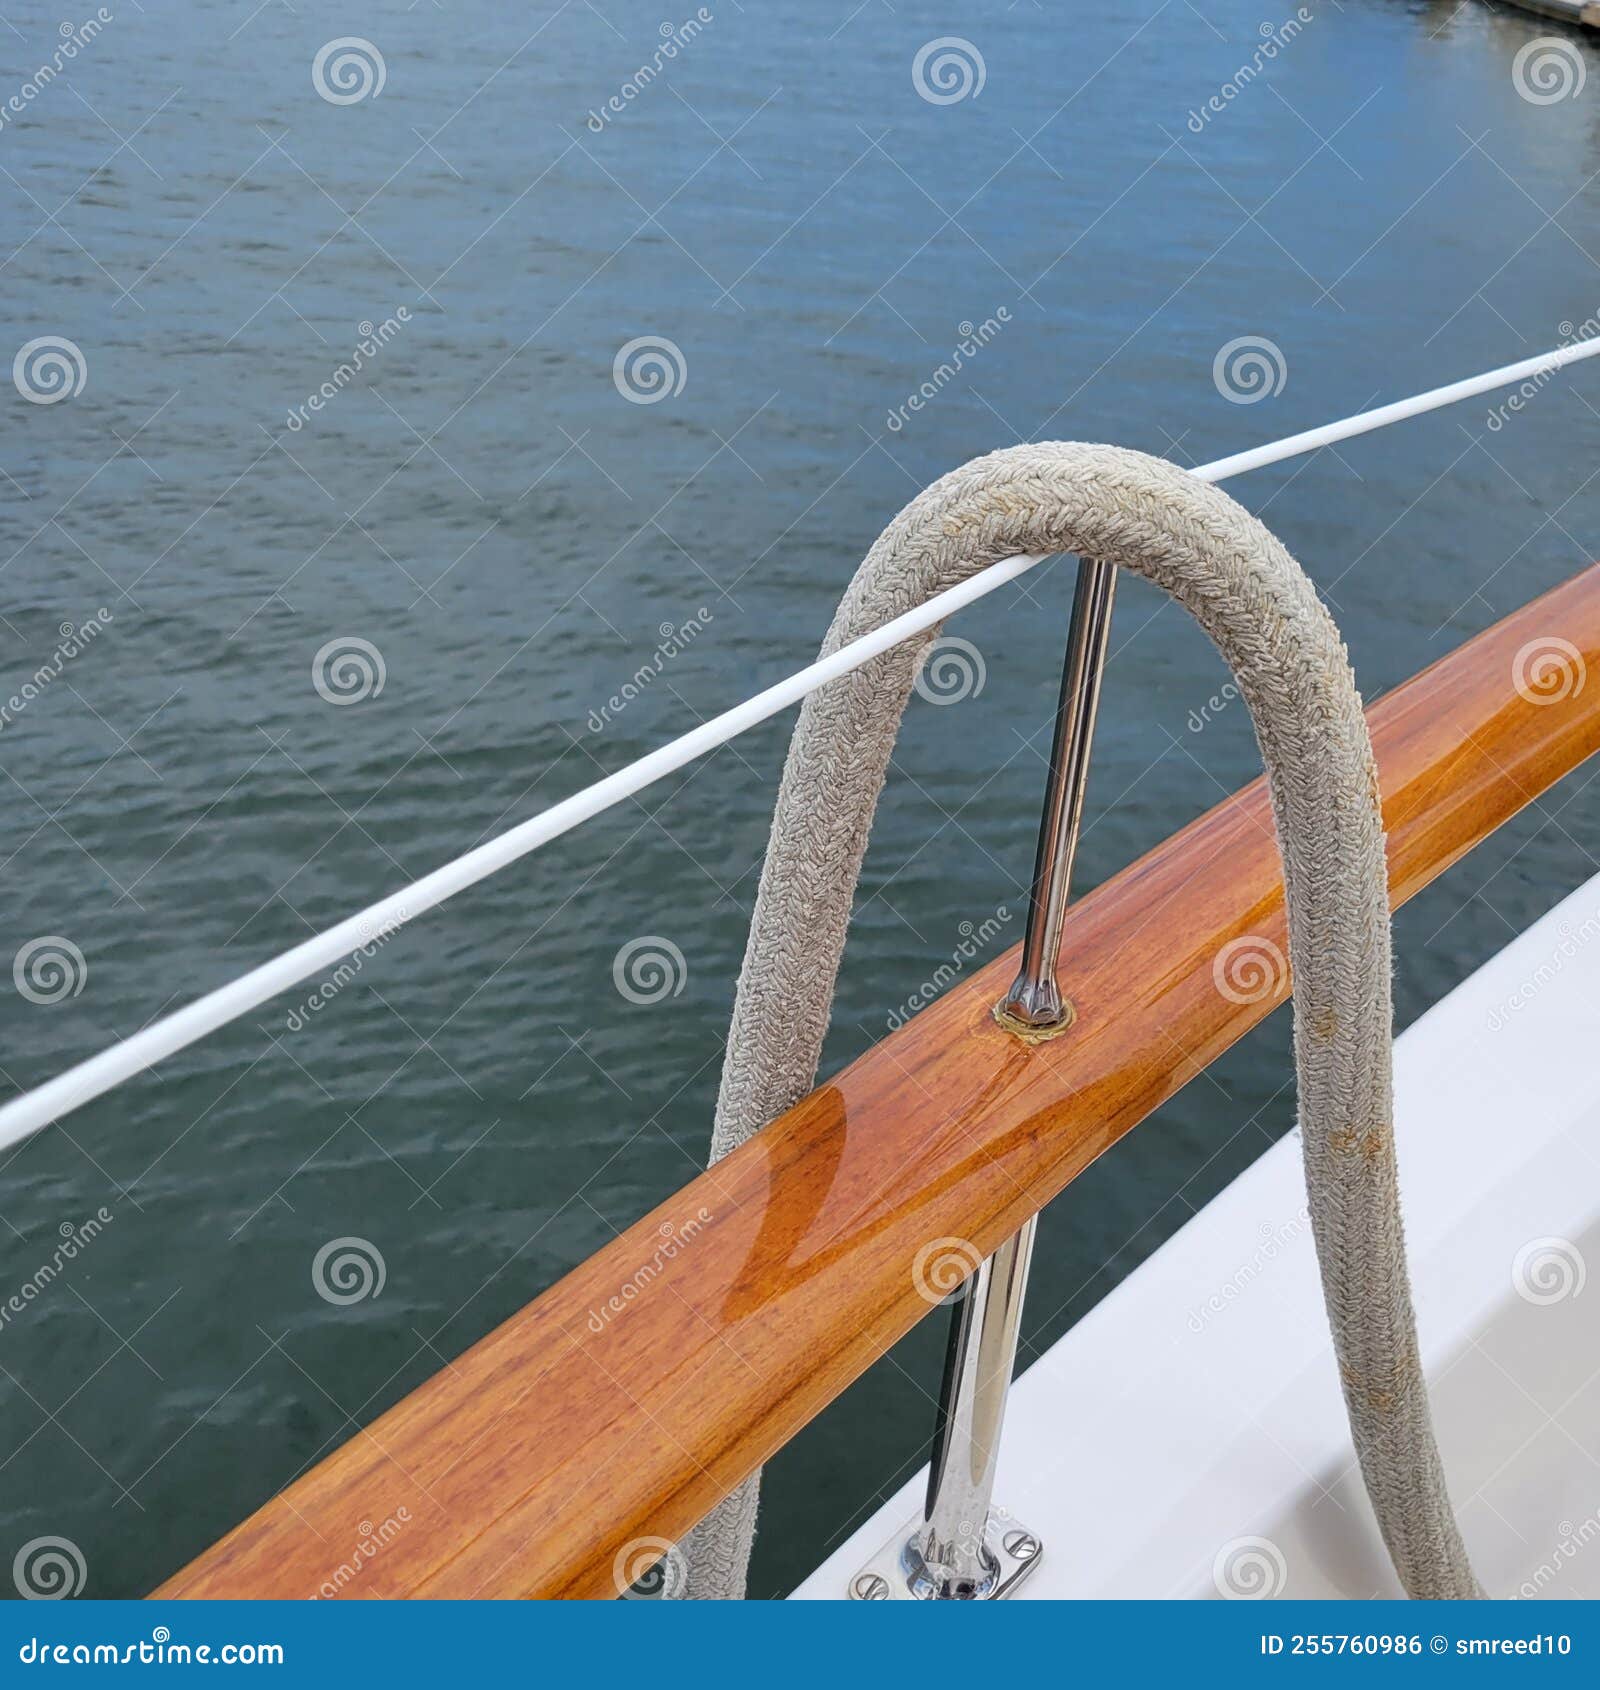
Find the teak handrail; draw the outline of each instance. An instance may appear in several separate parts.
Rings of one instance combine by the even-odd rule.
[[[362,1538],[363,1521],[405,1521],[338,1594],[371,1597],[615,1597],[617,1559],[643,1540],[672,1543],[931,1310],[912,1273],[918,1252],[935,1239],[961,1239],[984,1255],[1288,996],[1282,969],[1260,999],[1220,992],[1213,973],[1221,947],[1247,935],[1285,946],[1281,880],[1266,791],[1257,780],[1176,834],[1068,910],[1063,953],[1078,1020],[1067,1037],[1030,1047],[1000,1029],[990,1013],[1018,967],[1016,949],[975,973],[589,1259],[246,1520],[154,1594],[194,1598],[315,1596]],[[1595,566],[1492,627],[1376,702],[1369,711],[1384,796],[1392,903],[1397,907],[1600,746],[1600,684],[1583,684],[1600,657],[1600,566]],[[674,1232],[685,1240],[620,1314],[601,1314]]]

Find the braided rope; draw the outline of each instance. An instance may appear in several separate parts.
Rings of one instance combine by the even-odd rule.
[[[1360,699],[1339,634],[1304,572],[1272,534],[1226,495],[1160,460],[1103,445],[1045,444],[1000,451],[946,475],[909,504],[880,536],[846,592],[823,646],[825,655],[1000,559],[1019,553],[1073,553],[1102,559],[1156,583],[1190,611],[1227,660],[1249,709],[1265,764],[1284,871],[1294,993],[1294,1041],[1309,1208],[1353,1441],[1380,1528],[1403,1586],[1413,1598],[1480,1596],[1448,1498],[1421,1367],[1402,1234],[1392,1117],[1390,935],[1378,778]],[[861,863],[903,709],[937,629],[928,629],[805,699],[787,760],[737,994],[710,1155],[720,1159],[813,1087]],[[689,1598],[741,1598],[755,1522],[759,1473],[719,1505],[686,1540]]]

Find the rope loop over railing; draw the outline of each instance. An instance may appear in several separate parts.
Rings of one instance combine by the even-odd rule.
[[[1391,947],[1380,798],[1370,738],[1344,645],[1309,579],[1278,539],[1228,496],[1165,461],[1110,446],[1044,443],[995,452],[945,476],[908,505],[878,539],[847,591],[822,648],[825,656],[1015,553],[1077,553],[1133,572],[1165,590],[1195,617],[1229,664],[1249,709],[1266,768],[1284,873],[1295,1008],[1295,1052],[1309,1207],[1352,1436],[1380,1527],[1404,1588],[1415,1598],[1479,1597],[1447,1492],[1421,1366],[1403,1241],[1392,1107]],[[712,1141],[715,1161],[794,1103],[814,1085],[862,858],[902,714],[937,627],[931,626],[806,698],[785,768],[737,996]],[[755,1520],[756,1478],[715,1509],[689,1539],[689,1596],[740,1596]]]

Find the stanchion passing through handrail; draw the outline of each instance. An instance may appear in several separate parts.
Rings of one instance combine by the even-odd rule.
[[[1259,778],[1069,905],[1062,940],[1079,1017],[1070,1036],[1029,1049],[994,1023],[991,1011],[1017,972],[1018,946],[981,965],[711,1168],[677,1190],[383,1413],[160,1587],[163,1598],[304,1598],[327,1579],[329,1545],[356,1541],[375,1504],[414,1519],[340,1596],[444,1599],[616,1597],[662,1544],[674,1544],[927,1316],[947,1266],[988,1255],[1288,997],[1287,970],[1273,969],[1259,991],[1217,991],[1216,957],[1239,944],[1286,949],[1284,893],[1266,784]],[[1401,906],[1600,751],[1600,566],[1592,566],[1453,649],[1376,700],[1367,713],[1383,790],[1390,905]],[[637,1270],[690,1215],[710,1220],[646,1285]],[[625,1318],[609,1318],[618,1285],[639,1284]],[[1073,1460],[1094,1462],[1101,1452],[1061,1429]],[[1542,666],[1559,632],[1559,667]]]

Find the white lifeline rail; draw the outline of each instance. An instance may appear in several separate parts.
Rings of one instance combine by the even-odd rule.
[[[1023,574],[1044,558],[1026,555],[1005,559],[623,768],[184,1007],[0,1108],[0,1151],[12,1147],[60,1117],[216,1030],[371,941],[375,934],[391,931],[797,702],[804,696]],[[1388,426],[1396,422],[1541,375],[1600,352],[1600,335],[1191,469],[1190,474],[1213,483]]]

